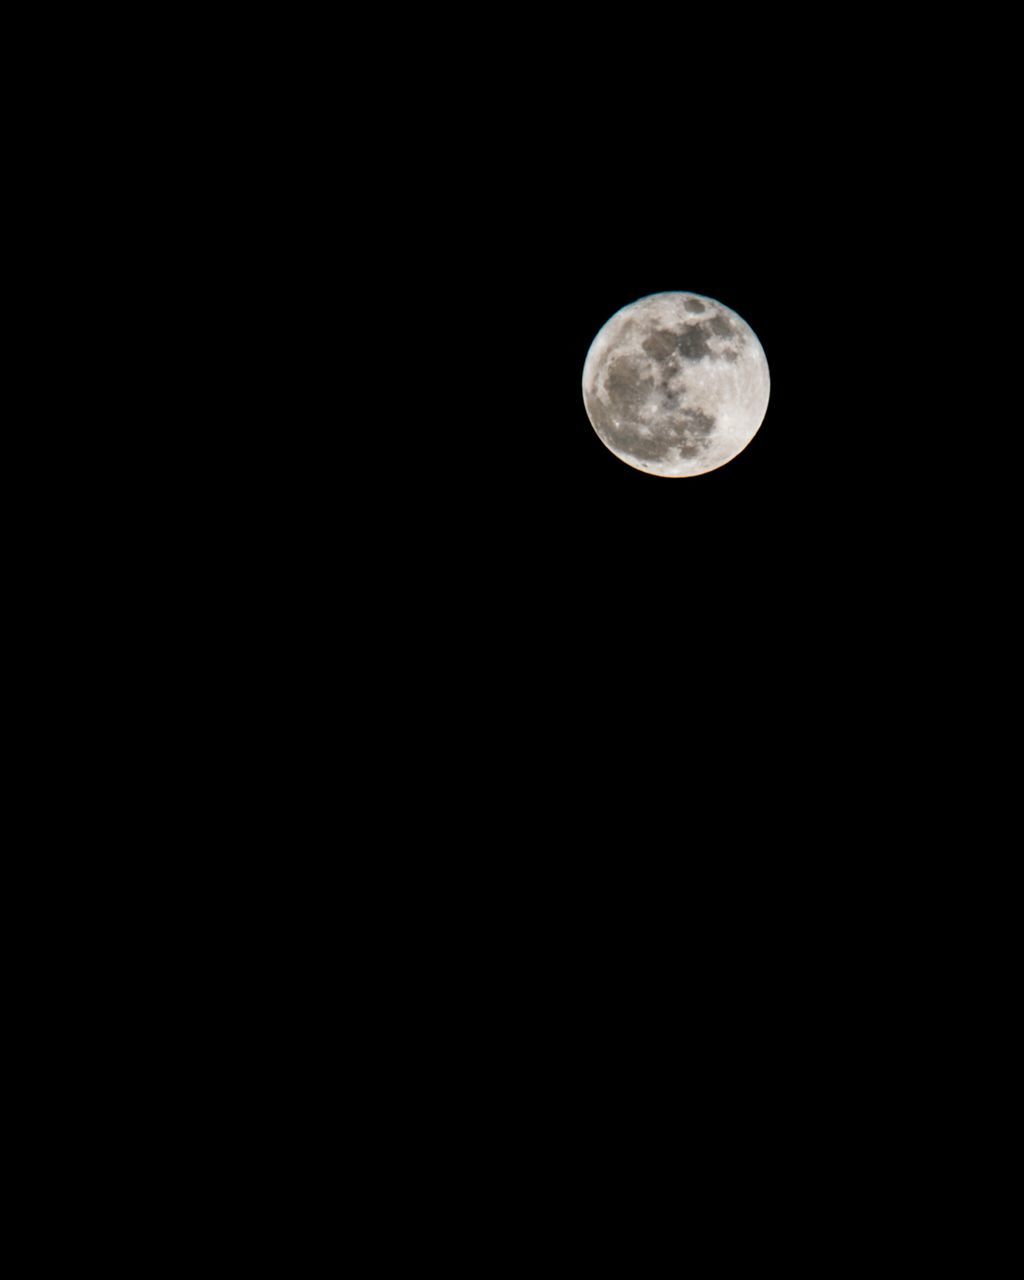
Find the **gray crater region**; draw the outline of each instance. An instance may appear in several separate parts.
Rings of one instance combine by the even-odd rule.
[[[701,474],[724,465],[744,449],[759,429],[767,410],[770,384],[767,360],[755,333],[738,314],[712,299],[689,293],[661,293],[640,299],[614,314],[595,337],[584,364],[583,393],[588,416],[597,434],[612,453],[631,466],[661,476],[677,477]]]

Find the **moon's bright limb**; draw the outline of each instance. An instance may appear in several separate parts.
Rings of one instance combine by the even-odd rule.
[[[588,352],[583,371],[583,398],[592,426],[609,450],[632,467],[656,475],[672,477],[699,475],[723,466],[744,449],[760,427],[767,409],[770,384],[767,360],[756,334],[740,316],[714,299],[690,293],[668,292],[647,296],[620,309],[599,331]]]

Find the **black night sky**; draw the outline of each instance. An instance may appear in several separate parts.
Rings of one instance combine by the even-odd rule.
[[[399,151],[386,154],[394,181],[369,212],[384,233],[377,258],[392,274],[384,299],[378,374],[361,375],[380,417],[358,437],[339,479],[327,468],[319,484],[341,485],[335,502],[356,517],[356,531],[346,551],[345,584],[364,582],[379,602],[373,629],[425,727],[455,720],[463,743],[509,742],[525,734],[537,759],[586,740],[617,757],[672,737],[679,756],[658,751],[619,779],[627,791],[651,785],[647,771],[682,758],[681,776],[707,758],[708,737],[718,735],[744,786],[763,775],[780,742],[824,769],[831,745],[864,733],[866,723],[939,714],[919,658],[943,631],[945,601],[972,588],[959,530],[980,509],[979,475],[931,442],[955,434],[956,412],[941,402],[943,350],[930,319],[949,281],[935,269],[940,159],[951,152],[950,131],[894,131],[866,106],[862,79],[821,57],[747,77],[695,52],[689,70],[718,92],[697,92],[678,71],[652,66],[650,49],[605,66],[579,61],[571,79],[564,46],[548,67],[541,54],[529,61],[529,77],[472,63],[474,80],[462,80],[446,103],[403,122]],[[710,296],[736,311],[756,332],[772,373],[768,416],[746,451],[711,474],[677,480],[647,476],[623,464],[604,447],[587,420],[580,376],[590,342],[609,316],[654,291],[686,290]],[[892,749],[894,735],[870,728],[878,753]]]

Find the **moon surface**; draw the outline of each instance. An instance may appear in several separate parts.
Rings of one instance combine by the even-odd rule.
[[[755,333],[740,316],[716,300],[692,293],[668,292],[646,296],[622,308],[600,329],[588,352],[583,371],[583,398],[590,422],[606,447],[627,465],[660,477],[697,476],[725,465],[747,446],[763,422],[768,405],[770,385],[767,359]]]

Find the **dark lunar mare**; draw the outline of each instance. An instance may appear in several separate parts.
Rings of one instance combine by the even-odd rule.
[[[643,341],[642,348],[654,360],[659,362],[665,361],[678,350],[679,335],[667,329],[656,330]]]
[[[739,339],[740,334],[734,322],[727,315],[715,314],[702,319],[685,323],[682,328],[656,328],[642,343],[643,350],[656,362],[660,362],[675,354],[686,360],[699,361],[716,355],[710,344],[712,337]],[[717,353],[731,362],[736,359],[736,352],[730,348]]]
[[[684,425],[675,427],[679,440],[678,448],[683,457],[693,457],[699,455],[714,433],[716,417],[698,410],[683,410]]]
[[[683,458],[696,458],[705,447],[715,428],[716,418],[697,409],[680,407],[680,402],[686,395],[685,384],[670,385],[679,368],[677,361],[669,359],[678,348],[678,335],[658,330],[642,344],[646,352],[659,362],[656,379],[645,373],[646,366],[626,354],[614,356],[609,363],[605,381],[607,400],[603,401],[588,391],[586,398],[588,412],[599,435],[615,449],[641,461],[662,461],[671,449],[677,448]],[[645,428],[640,410],[655,391],[663,402],[664,412]],[[666,333],[673,340],[670,345],[665,340]]]
[[[728,317],[722,314],[717,314],[705,322],[707,327],[711,333],[721,337],[727,337],[733,335],[736,331],[736,327],[733,321]]]
[[[705,321],[687,326],[677,338],[677,350],[684,359],[695,361],[709,357],[712,353],[709,343],[709,327]]]

